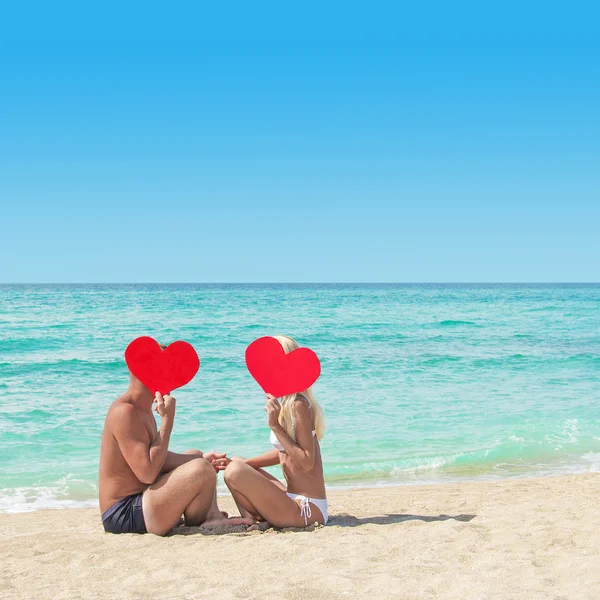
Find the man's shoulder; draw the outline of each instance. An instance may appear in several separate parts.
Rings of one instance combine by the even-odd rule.
[[[106,423],[109,424],[116,421],[120,422],[124,419],[129,419],[137,417],[137,410],[134,405],[129,402],[125,397],[121,396],[114,401],[109,408],[106,417]]]

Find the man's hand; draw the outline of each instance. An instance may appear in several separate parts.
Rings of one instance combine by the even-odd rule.
[[[270,428],[274,430],[280,426],[279,421],[279,415],[281,410],[281,406],[279,402],[275,397],[270,394],[266,394],[267,400],[266,404],[265,409],[267,413],[267,423]]]
[[[156,403],[155,410],[159,415],[163,421],[166,420],[174,420],[176,402],[175,398],[168,394],[163,397],[160,392],[156,392],[154,402]]]
[[[209,452],[203,453],[203,458],[204,458],[214,466],[214,461],[218,459],[222,459],[226,458],[226,454],[224,453],[219,453],[215,451],[211,451]]]

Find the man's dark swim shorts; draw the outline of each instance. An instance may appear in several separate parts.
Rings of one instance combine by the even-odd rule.
[[[102,514],[102,521],[106,532],[118,534],[123,533],[130,533],[145,534],[147,531],[142,508],[142,499],[143,493],[131,495],[119,501]]]

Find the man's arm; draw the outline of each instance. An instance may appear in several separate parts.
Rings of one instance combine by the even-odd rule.
[[[192,460],[199,458],[203,458],[209,462],[218,470],[215,461],[226,458],[226,454],[213,451],[204,453],[199,450],[195,449],[193,450],[189,450],[182,454],[169,451],[161,470],[162,473],[167,473],[184,464]]]
[[[175,409],[175,399],[168,395],[164,397],[157,395],[157,411],[161,417],[161,423],[159,431],[149,446],[147,442],[148,435],[136,409],[128,404],[122,404],[115,408],[114,419],[115,425],[113,431],[122,453],[129,466],[140,481],[148,485],[153,483],[160,473],[167,456],[169,441],[173,425]]]
[[[162,466],[161,471],[162,473],[166,473],[170,472],[176,468],[196,458],[203,457],[203,453],[199,451],[194,453],[182,454],[169,451],[168,450],[166,458]]]

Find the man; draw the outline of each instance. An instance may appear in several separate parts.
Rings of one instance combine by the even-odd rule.
[[[204,454],[198,450],[191,450],[181,455],[167,450],[174,422],[176,400],[173,396],[154,394],[131,374],[128,391],[112,403],[107,414],[101,440],[99,483],[100,508],[105,531],[115,533],[152,533],[163,537],[184,517],[186,525],[251,524],[251,519],[224,519],[225,515],[219,511],[216,501],[216,473],[211,461],[226,455],[213,452]],[[153,403],[162,423],[158,430],[152,411]]]

